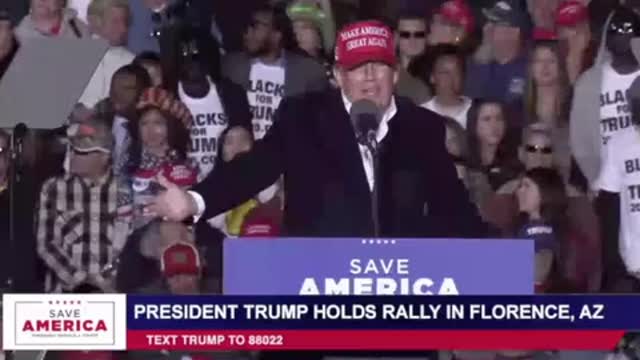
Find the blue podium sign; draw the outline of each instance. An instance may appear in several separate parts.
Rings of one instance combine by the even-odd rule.
[[[534,245],[532,240],[418,239],[365,239],[343,238],[279,238],[273,239],[242,238],[224,240],[223,294],[236,295],[523,295],[532,294],[534,289]]]

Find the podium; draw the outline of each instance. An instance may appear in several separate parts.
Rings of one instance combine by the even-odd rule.
[[[231,238],[224,241],[223,293],[229,295],[528,295],[534,293],[534,244],[532,240],[480,239],[389,239],[329,238],[274,238],[270,239],[250,238]]]

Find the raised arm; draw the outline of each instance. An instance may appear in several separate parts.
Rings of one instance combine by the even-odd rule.
[[[295,117],[291,116],[289,102],[285,99],[275,115],[274,124],[264,138],[256,143],[252,150],[245,154],[240,156],[224,166],[215,168],[204,180],[187,193],[179,189],[165,180],[161,179],[161,184],[168,190],[157,197],[148,209],[152,213],[177,221],[193,216],[209,219],[246,201],[277,180],[284,170],[284,162],[287,138],[293,134]]]

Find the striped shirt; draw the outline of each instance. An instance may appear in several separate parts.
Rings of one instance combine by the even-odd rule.
[[[47,292],[60,292],[64,290],[71,290],[79,284],[90,281],[101,281],[103,269],[113,262],[115,255],[113,246],[116,234],[115,228],[117,216],[117,183],[110,172],[94,183],[76,176],[68,174],[63,176],[51,178],[43,185],[40,196],[37,223],[37,233],[38,253],[47,267],[45,288]]]

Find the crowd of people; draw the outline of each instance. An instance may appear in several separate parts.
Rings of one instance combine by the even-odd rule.
[[[523,238],[535,240],[536,293],[633,293],[640,290],[640,140],[636,122],[640,113],[640,41],[640,5],[636,1],[540,0],[495,0],[398,1],[394,15],[380,11],[375,23],[391,27],[397,66],[387,73],[376,59],[349,73],[340,67],[346,58],[339,30],[357,20],[372,20],[368,2],[329,0],[266,1],[243,11],[246,19],[226,20],[205,2],[194,1],[185,12],[181,27],[166,25],[170,0],[30,0],[29,11],[20,19],[18,7],[0,7],[0,80],[10,78],[16,55],[25,44],[66,39],[97,39],[108,46],[72,111],[56,130],[29,130],[20,140],[21,154],[13,157],[11,127],[0,131],[0,285],[5,291],[68,293],[104,292],[193,294],[222,292],[222,240],[228,237],[272,237],[292,235],[359,236],[347,223],[361,221],[346,201],[340,205],[318,196],[338,197],[361,196],[338,184],[322,187],[315,177],[331,178],[344,169],[323,159],[314,149],[315,132],[343,131],[339,122],[312,113],[330,102],[327,94],[342,94],[345,106],[350,109],[348,82],[393,76],[395,99],[382,121],[392,121],[395,108],[421,107],[411,115],[436,124],[412,128],[433,133],[410,135],[431,142],[439,135],[471,206],[435,215],[453,218],[476,211],[484,226],[468,227],[464,221],[445,222],[461,228],[434,233],[448,237]],[[383,195],[382,215],[404,226],[381,233],[397,236],[430,234],[403,204],[422,194],[419,190]],[[169,216],[151,211],[160,194],[173,187],[194,194],[193,217]],[[460,353],[452,354],[454,359],[552,358],[553,353]],[[449,168],[440,161],[420,165],[428,169],[427,184],[447,179]],[[280,159],[246,155],[290,148],[293,142],[301,151]],[[394,153],[393,163],[432,159],[423,154],[403,152]],[[375,187],[365,160],[364,168],[347,173]],[[290,164],[298,164],[307,174],[286,183]],[[436,201],[463,204],[456,197],[443,192]],[[202,200],[210,193],[220,200],[225,206]],[[253,173],[243,172],[242,163],[253,163]],[[239,202],[240,194],[250,191],[254,195]],[[404,179],[410,187],[421,187],[411,178]],[[599,354],[580,354],[577,358],[586,359]],[[243,38],[234,37],[241,23]],[[440,145],[423,148],[437,153]],[[347,141],[337,134],[335,143]],[[308,199],[295,196],[307,191]]]

